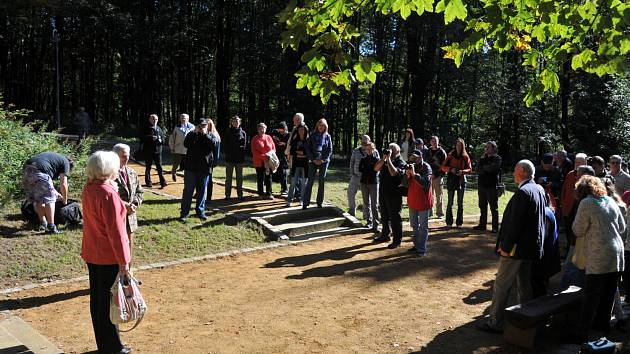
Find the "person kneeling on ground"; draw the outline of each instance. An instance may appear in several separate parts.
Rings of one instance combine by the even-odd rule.
[[[68,194],[68,176],[74,165],[73,159],[54,152],[45,152],[37,155],[26,161],[23,168],[23,186],[26,193],[27,201],[32,203],[38,216],[39,224],[40,222],[39,230],[52,234],[56,234],[64,232],[57,229],[54,218],[55,214],[55,204],[57,199],[61,198],[64,205],[67,204]],[[53,182],[57,177],[60,181],[60,193],[55,188]]]
[[[427,163],[423,161],[423,153],[419,150],[414,150],[410,156],[413,156],[415,163],[406,165],[406,177],[408,180],[408,189],[407,200],[409,208],[409,218],[413,231],[413,241],[414,247],[409,250],[422,258],[427,253],[428,225],[429,214],[433,206],[432,191],[431,187],[432,173],[431,167]]]

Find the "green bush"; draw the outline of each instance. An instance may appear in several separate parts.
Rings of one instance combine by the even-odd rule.
[[[8,201],[20,199],[24,194],[22,187],[22,167],[25,161],[36,154],[47,151],[51,151],[70,156],[75,160],[75,166],[69,179],[78,185],[83,185],[85,164],[90,142],[85,140],[80,145],[70,141],[63,141],[54,135],[41,133],[36,127],[41,126],[41,122],[26,124],[21,120],[27,115],[25,111],[8,112],[0,107],[0,206],[4,206]]]

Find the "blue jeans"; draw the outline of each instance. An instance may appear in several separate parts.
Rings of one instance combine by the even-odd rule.
[[[452,213],[455,192],[457,192],[457,217],[455,222],[457,226],[461,226],[463,223],[463,203],[465,188],[465,182],[458,189],[454,190],[448,190],[448,197],[446,215],[445,221],[448,226],[453,225],[453,211]]]
[[[302,201],[303,207],[307,207],[309,205],[316,172],[318,172],[318,184],[317,203],[318,207],[323,204],[325,185],[325,179],[327,171],[328,162],[324,162],[318,166],[313,163],[309,163],[309,169],[308,180],[306,186],[304,190]]]
[[[291,203],[293,199],[295,193],[300,190],[304,190],[306,182],[305,167],[296,167],[293,176],[291,180],[290,186],[287,199],[287,204]]]
[[[415,247],[419,254],[425,254],[427,251],[426,246],[428,238],[428,222],[429,214],[431,210],[420,211],[409,207],[409,220],[413,230],[413,243]]]
[[[569,250],[566,257],[564,267],[564,272],[561,281],[560,287],[560,291],[566,290],[569,286],[574,285],[579,287],[584,288],[586,279],[585,271],[578,268],[571,260],[573,255],[575,251],[575,246],[570,246]]]
[[[205,173],[200,173],[188,170],[185,170],[184,177],[184,187],[181,204],[181,208],[180,217],[187,217],[190,211],[193,195],[196,188],[197,193],[196,214],[199,216],[205,215],[206,191],[208,182],[211,178],[211,174]]]

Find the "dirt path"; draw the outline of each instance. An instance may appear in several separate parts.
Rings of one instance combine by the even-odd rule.
[[[412,244],[406,241],[401,249],[391,250],[370,243],[367,235],[345,236],[211,261],[137,273],[144,283],[142,288],[149,305],[149,313],[139,328],[122,337],[139,353],[210,353],[214,352],[267,353],[338,352],[405,352],[422,350],[431,353],[448,353],[493,352],[505,343],[500,336],[485,334],[474,329],[471,322],[485,310],[491,295],[490,289],[496,268],[495,259],[491,256],[493,240],[489,235],[447,232],[433,228],[429,246],[429,257],[418,259],[405,251]],[[95,349],[88,307],[87,282],[21,292],[2,301],[38,330],[69,353],[81,353]]]

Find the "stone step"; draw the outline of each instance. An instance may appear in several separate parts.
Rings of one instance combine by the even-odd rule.
[[[61,354],[64,352],[57,348],[50,342],[25,322],[18,317],[14,316],[9,316],[0,322],[0,353],[4,353],[45,354]]]
[[[262,218],[271,224],[276,225],[310,219],[325,217],[338,217],[342,215],[335,207],[311,208],[303,209],[300,207],[288,207],[276,209],[263,211],[253,213],[252,216]]]
[[[298,220],[291,222],[285,222],[280,224],[276,224],[273,226],[291,238],[297,236],[308,234],[325,230],[337,228],[343,226],[347,220],[344,216],[320,216],[320,217]]]
[[[352,227],[341,226],[335,228],[314,232],[292,237],[290,237],[290,241],[312,240],[321,238],[337,236],[357,234],[362,233],[369,232],[368,229]]]

